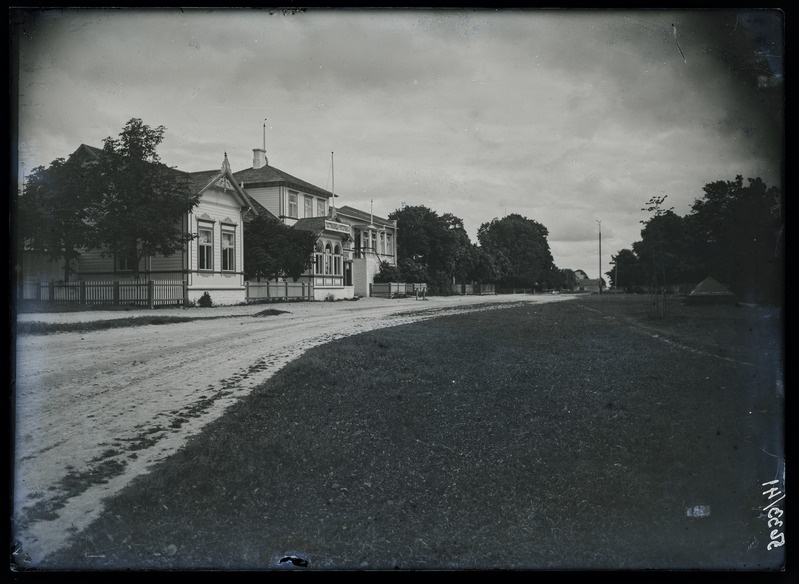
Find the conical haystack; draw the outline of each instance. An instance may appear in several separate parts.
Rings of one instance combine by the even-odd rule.
[[[727,288],[712,277],[707,277],[693,289],[686,299],[686,302],[692,304],[731,304],[737,302],[735,295]]]

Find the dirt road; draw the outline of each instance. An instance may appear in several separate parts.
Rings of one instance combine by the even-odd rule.
[[[404,324],[449,313],[502,308],[525,302],[533,303],[569,300],[571,296],[504,295],[479,297],[436,297],[425,300],[368,298],[352,302],[284,304],[273,307],[288,313],[269,316],[254,316],[270,306],[246,306],[183,310],[158,310],[159,315],[225,317],[176,324],[143,326],[85,333],[61,333],[44,336],[20,336],[16,343],[14,522],[14,536],[25,564],[32,567],[63,544],[67,536],[84,528],[103,511],[103,502],[153,465],[178,450],[188,438],[223,413],[226,408],[309,348],[335,339],[374,329]],[[68,322],[137,316],[153,311],[19,315],[22,321]]]

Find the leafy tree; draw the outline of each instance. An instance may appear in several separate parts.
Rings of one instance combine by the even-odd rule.
[[[156,150],[164,138],[165,129],[163,125],[153,128],[134,117],[126,124],[118,139],[106,138],[99,163],[92,169],[90,190],[94,196],[95,203],[90,209],[90,218],[94,225],[94,246],[104,248],[104,253],[129,259],[134,275],[138,279],[141,259],[155,255],[169,256],[184,249],[185,244],[194,237],[181,229],[180,218],[198,204],[201,195],[190,191],[187,175],[162,164]]]
[[[18,203],[19,232],[23,248],[44,253],[50,261],[64,260],[64,282],[68,281],[75,268],[74,263],[81,255],[81,251],[89,248],[94,228],[88,221],[89,209],[94,203],[94,195],[88,187],[87,177],[88,169],[73,160],[60,158],[53,161],[48,168],[36,167],[30,175]]]
[[[500,249],[492,253],[474,243],[471,247],[471,260],[468,275],[468,280],[480,283],[494,283],[503,279],[507,274],[509,267],[509,261],[503,252]]]
[[[687,220],[668,209],[657,214],[648,220],[641,232],[642,240],[633,244],[635,253],[641,261],[640,267],[650,283],[661,288],[666,286],[689,282],[697,282],[702,278],[703,268],[695,252],[695,236],[694,229]]]
[[[481,225],[478,231],[478,239],[482,247],[490,253],[495,254],[502,253],[509,261],[507,274],[500,282],[508,287],[535,287],[547,285],[558,278],[550,249],[547,241],[548,231],[542,224],[517,214],[512,214],[500,219],[496,219]]]
[[[317,237],[313,232],[287,226],[275,218],[265,215],[259,215],[246,223],[244,234],[244,256],[245,278],[258,280],[262,279],[291,278],[295,281],[311,266]]]
[[[404,282],[403,277],[398,266],[391,264],[384,260],[380,262],[379,270],[374,278],[374,282],[379,283]]]
[[[451,294],[452,277],[465,277],[470,266],[469,239],[461,219],[449,213],[439,216],[435,211],[424,206],[407,206],[391,213],[388,218],[397,220],[398,230],[398,264],[407,281],[426,282],[430,285],[430,294]]]
[[[738,175],[734,181],[717,181],[704,186],[704,195],[693,203],[692,212],[687,218],[698,238],[695,247],[695,252],[708,274],[725,283],[740,296],[755,300],[769,300],[779,296],[783,254],[781,234],[784,228],[780,189],[768,186],[760,178],[748,179],[748,185],[744,184],[742,176]]]
[[[406,282],[417,283],[430,283],[431,279],[426,266],[411,258],[399,258],[397,262],[400,275],[402,280]]]
[[[576,275],[574,270],[564,268],[558,270],[558,288],[566,290],[573,291],[574,289]]]
[[[612,254],[610,264],[615,267],[606,273],[612,283],[613,287],[627,291],[631,291],[635,288],[646,284],[647,278],[640,261],[637,255],[631,249],[622,249],[615,255]]]

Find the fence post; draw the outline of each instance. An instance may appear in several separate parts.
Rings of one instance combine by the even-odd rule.
[[[114,281],[113,286],[113,302],[116,306],[120,304],[120,282],[118,281]]]
[[[184,308],[188,307],[189,303],[188,294],[188,282],[185,278],[182,282],[182,286],[183,304]]]
[[[42,295],[41,291],[42,287],[42,282],[38,280],[36,288],[35,300],[40,301],[41,301]]]
[[[154,308],[154,280],[148,280],[147,285],[147,302],[148,308]]]
[[[49,283],[48,288],[49,288],[48,292],[49,300],[51,302],[55,300],[55,284],[53,280],[52,279]]]
[[[249,300],[249,282],[247,281],[245,281],[245,302],[248,302]]]
[[[86,282],[84,281],[80,281],[79,286],[80,286],[79,295],[79,303],[81,304],[85,304],[86,302]]]
[[[284,299],[288,300],[289,295],[288,286],[288,281],[286,280],[284,280],[285,288],[285,292]]]

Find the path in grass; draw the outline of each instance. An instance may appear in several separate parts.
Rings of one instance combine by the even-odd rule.
[[[758,352],[739,362],[713,352],[713,346],[741,355],[775,333],[774,325],[760,321],[760,314],[741,312],[707,318],[703,330],[687,322],[653,323],[630,317],[631,307],[590,300],[472,313],[364,333],[311,349],[234,405],[175,454],[109,501],[99,520],[73,538],[71,545],[47,559],[50,565],[95,568],[328,569],[609,568],[770,570],[782,564],[784,547],[767,550],[769,539],[762,482],[784,479],[780,462],[782,417],[777,354]],[[697,335],[681,334],[679,345],[650,333],[653,327],[668,331],[696,328]],[[750,337],[723,341],[730,330],[750,330]]]

